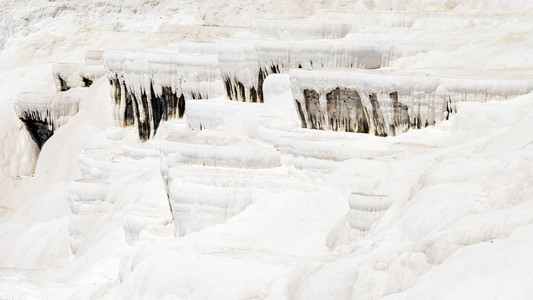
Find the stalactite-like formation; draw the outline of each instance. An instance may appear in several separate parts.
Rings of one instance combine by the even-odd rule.
[[[303,91],[305,101],[305,105],[307,113],[307,119],[312,129],[324,129],[323,125],[324,123],[324,118],[322,114],[321,115],[321,110],[319,100],[319,94],[314,90],[307,89]]]
[[[213,56],[192,55],[175,52],[140,52],[106,51],[104,55],[104,60],[112,90],[115,106],[115,118],[120,126],[127,126],[136,124],[140,139],[144,141],[153,137],[162,121],[174,118],[182,118],[185,113],[185,100],[193,100],[206,99],[223,95],[223,85],[218,69],[218,60]],[[188,45],[185,50],[194,52],[200,46]],[[211,44],[209,44],[209,51],[213,51]]]
[[[92,85],[95,80],[105,75],[105,71],[101,63],[102,51],[87,51],[85,58],[86,64],[61,63],[57,63],[52,66],[52,74],[56,88],[58,93],[54,94],[38,93],[24,93],[19,95],[15,104],[15,110],[19,118],[25,125],[31,137],[39,147],[41,149],[48,139],[53,135],[55,130],[66,123],[72,116],[78,113],[79,109],[79,103],[83,95],[83,87],[88,87]],[[114,90],[115,98],[121,98],[121,90]],[[116,81],[116,78],[109,81]]]
[[[500,81],[498,89],[493,88],[494,80],[466,79],[457,79],[440,76],[424,77],[411,74],[400,76],[358,71],[315,71],[291,70],[290,74],[292,90],[302,127],[305,128],[352,132],[368,133],[380,136],[396,135],[409,129],[426,127],[448,118],[450,113],[456,112],[457,103],[462,101],[483,102],[494,100],[503,100],[527,93],[533,90],[533,81],[523,80],[512,80]]]
[[[88,65],[68,63],[55,63],[52,68],[52,72],[57,91],[62,92],[67,91],[72,88],[79,87],[89,87],[97,79],[105,75],[105,71],[102,65]],[[97,62],[94,57],[92,60],[87,60],[91,63],[95,64]]]
[[[52,94],[34,93],[20,94],[15,105],[15,110],[19,118],[24,124],[30,135],[37,145],[41,149],[46,141],[53,135],[56,129],[68,122],[69,118],[77,113],[79,109],[79,104],[80,98],[74,89],[57,95]]]
[[[143,91],[139,96],[129,90],[125,81],[121,81],[116,77],[109,80],[112,87],[115,102],[115,115],[121,127],[129,126],[137,124],[140,140],[146,140],[152,137],[159,126],[162,120],[167,120],[170,118],[183,118],[185,111],[185,100],[184,95],[175,91],[171,87],[165,86],[161,86],[161,92],[159,95],[155,93],[153,84],[149,83],[149,89],[148,94]]]
[[[348,69],[374,69],[389,66],[391,62],[401,57],[411,55],[424,51],[424,47],[418,47],[379,45],[367,45],[349,40],[315,40],[303,41],[293,40],[289,41],[269,40],[222,39],[218,52],[218,56],[221,73],[224,79],[227,94],[230,99],[240,102],[263,102],[262,83],[269,74],[286,73],[292,68],[315,69],[343,68]],[[339,28],[326,26],[323,30],[339,30]],[[326,32],[322,34],[335,36],[338,32]]]
[[[32,139],[37,145],[41,149],[46,141],[53,135],[54,131],[49,129],[49,125],[48,122],[37,119],[32,118],[32,116],[28,114],[23,114],[25,115],[20,116],[21,121],[24,123]]]
[[[368,113],[365,107],[362,105],[361,98],[356,90],[342,89],[337,88],[326,95],[327,103],[327,112],[329,119],[329,129],[337,131],[342,127],[345,131],[352,132],[368,133],[369,128]]]
[[[377,136],[387,136],[387,131],[385,128],[385,123],[384,119],[376,93],[372,93],[369,97],[371,103],[372,121],[375,126],[374,134]]]

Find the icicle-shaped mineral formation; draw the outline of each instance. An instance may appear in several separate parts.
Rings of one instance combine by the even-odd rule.
[[[112,87],[112,96],[115,101],[115,109],[114,114],[119,126],[127,126],[137,124],[140,140],[147,140],[154,136],[161,121],[171,118],[181,118],[185,112],[185,100],[204,99],[223,95],[223,88],[216,56],[205,55],[182,54],[177,51],[155,52],[141,52],[107,51],[104,54],[104,61],[110,83]],[[190,43],[182,47],[187,51],[194,53],[201,52],[202,46]],[[214,51],[211,44],[206,44],[208,54]]]
[[[234,101],[247,102],[263,102],[262,83],[268,75],[278,73],[286,73],[291,69],[317,69],[332,68],[355,69],[375,69],[389,66],[394,61],[401,57],[412,55],[424,51],[425,47],[380,45],[364,45],[354,40],[324,40],[302,41],[256,40],[232,39],[221,39],[218,54],[221,73],[225,84],[228,97]]]
[[[57,94],[37,93],[24,93],[19,95],[15,106],[15,110],[21,121],[23,121],[32,138],[41,150],[44,144],[53,134],[56,129],[68,122],[71,116],[75,115],[79,111],[80,92],[74,89],[67,92]]]
[[[95,53],[89,51],[89,58],[85,59],[92,64],[90,65],[68,63],[57,63],[53,65],[52,70],[55,85],[58,92],[66,91],[72,88],[79,87],[89,87],[97,79],[105,75],[105,71],[102,65],[96,64],[98,61]]]
[[[457,112],[457,102],[485,102],[493,100],[504,100],[530,92],[533,88],[533,80],[505,80],[450,78],[436,75],[426,76],[411,74],[394,75],[368,71],[328,70],[313,71],[301,70],[290,70],[291,88],[302,127],[306,128],[367,133],[384,136],[397,134],[412,128],[422,128],[448,118],[448,114]]]

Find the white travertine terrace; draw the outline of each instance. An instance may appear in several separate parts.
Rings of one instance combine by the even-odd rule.
[[[419,128],[434,124],[448,118],[449,114],[457,111],[457,107],[460,102],[483,102],[504,100],[528,93],[533,90],[533,80],[512,80],[473,78],[451,78],[437,73],[430,76],[411,72],[395,72],[391,73],[338,70],[290,70],[291,88],[303,128],[309,128],[364,132],[379,135],[395,135],[411,128]]]
[[[79,89],[72,89],[68,91],[56,94],[46,93],[24,93],[19,95],[15,104],[15,110],[20,120],[24,122],[31,136],[40,149],[46,141],[53,134],[55,130],[68,122],[72,116],[78,113],[79,109],[79,103],[83,95],[83,91]]]
[[[183,54],[176,50],[167,50],[163,51],[143,52],[109,51],[104,52],[104,60],[110,82],[113,87],[112,97],[115,101],[115,119],[120,126],[137,125],[141,141],[153,138],[161,121],[171,118],[181,118],[185,111],[185,101],[223,96],[223,90],[222,82],[218,69],[218,61],[216,56],[206,55]],[[197,44],[188,44],[183,46],[186,52],[199,52],[202,47]],[[207,52],[213,52],[212,44],[206,44]]]

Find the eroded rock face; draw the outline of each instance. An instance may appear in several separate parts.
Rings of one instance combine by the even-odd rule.
[[[92,80],[88,78],[82,77],[82,80],[84,84],[83,86],[85,87],[89,87],[93,84],[93,80]]]
[[[373,93],[369,96],[372,108],[371,112],[372,120],[375,125],[376,123],[376,127],[374,133],[374,134],[378,136],[387,136],[387,131],[385,127],[385,123],[383,115],[376,93]]]
[[[183,118],[185,111],[185,101],[214,98],[224,95],[224,83],[228,93],[233,91],[231,82],[223,81],[218,70],[218,62],[215,55],[199,55],[205,50],[211,54],[213,50],[210,46],[205,49],[202,45],[190,44],[185,47],[184,54],[171,51],[167,52],[109,51],[104,52],[104,62],[112,90],[111,94],[114,99],[114,115],[118,125],[122,127],[136,125],[140,140],[145,141],[154,137],[162,121],[174,118]]]
[[[420,47],[364,45],[347,40],[339,40],[326,43],[312,38],[304,41],[299,39],[282,41],[269,39],[229,39],[221,39],[218,51],[218,55],[220,70],[226,86],[226,94],[232,100],[240,102],[263,102],[262,84],[267,76],[271,74],[286,73],[293,69],[374,69],[389,66],[391,62],[400,57],[417,53],[423,50]],[[298,32],[306,32],[312,36],[326,36],[331,34],[335,36],[339,32],[326,32],[333,29],[326,23],[312,23],[298,28]],[[309,28],[320,28],[321,32],[311,32]],[[283,36],[290,34],[285,28],[278,33],[283,32]],[[263,28],[270,36],[272,28]],[[334,30],[344,30],[342,26]]]
[[[301,103],[297,101],[295,101],[296,105],[296,107],[299,119],[300,119],[302,129],[303,128],[307,128],[306,118],[305,118]]]
[[[349,70],[313,70],[291,69],[289,73],[292,93],[295,101],[295,107],[303,128],[339,131],[367,133],[379,136],[393,136],[411,129],[417,129],[430,126],[449,118],[450,114],[457,112],[458,104],[462,102],[481,102],[505,100],[528,93],[533,89],[533,80],[506,80],[496,90],[492,78],[482,79],[478,78],[462,79],[447,77],[440,74],[428,75],[408,72],[393,74],[385,74],[381,72]]]
[[[410,124],[410,118],[408,112],[408,107],[405,105],[398,102],[398,92],[394,92],[389,94],[392,101],[393,107],[393,118],[394,120],[392,125],[391,123],[391,131],[395,132],[397,127],[402,128],[408,129],[410,125],[411,126],[418,128],[420,128],[420,116],[416,117],[414,123]]]
[[[116,117],[120,126],[125,127],[137,124],[140,139],[145,141],[152,137],[156,132],[162,120],[167,120],[170,118],[182,118],[185,112],[185,100],[183,94],[172,91],[171,87],[163,86],[161,96],[155,94],[153,85],[150,84],[149,94],[142,92],[139,97],[129,91],[125,82],[116,77],[110,80],[110,84],[112,87],[115,105],[115,111],[119,113]]]
[[[83,87],[90,87],[95,80],[105,75],[105,71],[103,66],[92,60],[93,65],[87,65],[71,63],[55,63],[52,68],[52,73],[57,92],[62,92],[67,91],[72,88]]]
[[[71,88],[61,76],[57,76],[57,80],[59,81],[59,91],[66,91],[70,89]]]
[[[29,118],[21,118],[21,120],[25,125],[32,139],[37,145],[41,149],[46,141],[53,135],[54,131],[50,129],[48,124],[46,122]]]
[[[67,79],[63,78],[61,75],[57,75],[55,80],[59,83],[58,86],[58,91],[61,92],[67,91],[74,87],[90,87],[93,83],[93,79],[90,79],[85,77],[81,77],[81,85],[77,86],[69,84]]]
[[[241,102],[263,103],[263,97],[262,86],[265,77],[262,72],[259,72],[258,79],[258,84],[257,89],[253,86],[249,88],[246,88],[245,85],[236,78],[224,77],[224,82],[226,94],[228,98],[234,101]]]
[[[326,100],[325,111],[320,103],[321,96],[317,91],[310,89],[303,89],[303,95],[305,106],[305,114],[300,102],[296,101],[297,109],[303,128],[320,129],[326,129],[334,131],[340,131],[364,133],[372,133],[379,136],[395,135],[397,128],[404,131],[410,127],[415,127],[420,128],[420,124],[415,116],[413,125],[411,124],[407,106],[398,102],[398,92],[391,93],[389,102],[393,105],[392,118],[392,122],[388,127],[376,94],[375,92],[367,96],[371,106],[365,106],[358,91],[354,89],[340,88],[338,87],[326,93],[325,98]],[[373,132],[369,131],[373,126]]]
[[[305,106],[305,111],[300,102],[296,100],[296,106],[303,128],[318,129],[326,129],[334,131],[340,131],[364,133],[371,133],[378,136],[394,135],[399,132],[402,132],[410,128],[421,128],[420,118],[416,115],[411,118],[408,112],[408,107],[398,101],[398,92],[390,92],[388,101],[392,107],[392,114],[391,122],[387,122],[382,110],[376,93],[369,94],[367,102],[371,105],[364,105],[361,96],[357,90],[338,87],[326,93],[325,94],[325,111],[320,102],[321,95],[317,91],[310,89],[303,89],[303,95]]]
[[[331,130],[338,131],[339,129],[350,132],[355,132],[368,133],[369,128],[368,113],[366,109],[362,104],[361,99],[357,91],[353,90],[336,88],[336,89],[330,92],[326,95],[327,103],[327,113],[329,120],[329,127]]]
[[[37,93],[24,93],[19,95],[14,107],[19,119],[23,122],[31,137],[40,149],[41,149],[47,140],[53,135],[55,130],[68,122],[70,118],[76,114],[79,110],[79,104],[81,97],[80,90],[73,89],[68,91],[57,94]]]
[[[163,87],[162,90],[163,90],[161,98],[164,103],[166,103],[166,110],[167,108],[166,116],[176,116],[180,118],[184,117],[185,111],[185,99],[183,94],[179,95],[172,91],[171,87]]]
[[[370,123],[369,119],[370,115],[367,109],[362,103],[361,97],[356,90],[336,88],[326,94],[326,113],[324,113],[320,103],[320,95],[316,90],[306,89],[303,92],[305,104],[306,118],[301,104],[297,101],[297,108],[303,128],[320,129],[327,129],[335,131],[341,131],[365,133],[369,133]],[[383,117],[376,99],[374,104],[375,108],[372,112],[372,116],[378,124],[383,124]],[[384,129],[380,128],[380,132],[384,133]]]
[[[150,113],[150,109],[148,105],[147,97],[145,93],[142,93],[139,98],[134,95],[136,94],[131,94],[133,105],[134,110],[136,117],[139,136],[141,140],[147,140],[150,136],[152,130],[150,122],[151,120],[149,117]],[[154,134],[156,129],[154,128]]]
[[[101,51],[88,51],[88,65],[69,63],[57,63],[52,66],[52,75],[57,93],[43,93],[37,92],[23,93],[18,95],[14,108],[19,118],[24,124],[32,138],[40,149],[59,127],[68,122],[71,117],[78,113],[79,109],[79,104],[84,94],[84,88],[91,86],[95,80],[105,75],[105,71],[99,58],[101,58]],[[116,87],[113,91],[116,99],[121,99],[123,95],[119,87],[120,83],[116,77],[109,81]]]
[[[323,125],[324,123],[324,117],[321,112],[320,104],[319,99],[320,95],[314,90],[306,89],[304,92],[305,105],[307,114],[308,126],[313,129],[324,129]]]

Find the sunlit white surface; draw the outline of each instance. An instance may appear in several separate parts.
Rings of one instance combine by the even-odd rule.
[[[528,91],[533,75],[531,3],[527,1],[356,1],[352,4],[332,1],[306,1],[302,4],[274,1],[216,2],[130,1],[124,2],[62,1],[1,1],[0,55],[0,298],[72,299],[85,298],[150,299],[444,299],[531,298],[533,202],[533,95]],[[236,55],[222,38],[243,41],[279,38],[285,43],[305,44],[307,39],[340,38],[342,42],[373,45],[373,49],[415,49],[384,64],[386,68],[343,78],[339,72],[304,83],[316,88],[363,77],[357,85],[385,87],[392,85],[430,95],[424,88],[432,81],[458,93],[475,88],[469,80],[486,79],[481,89],[499,97],[484,97],[482,101],[457,102],[456,112],[429,127],[387,137],[301,128],[294,101],[289,70],[264,78],[264,104],[233,102],[221,95],[203,102],[187,102],[186,119],[164,122],[149,142],[140,143],[135,127],[117,128],[108,79],[104,76],[75,95],[78,112],[58,121],[61,125],[40,152],[16,116],[16,101],[39,110],[39,101],[18,96],[25,93],[57,94],[53,64],[65,62],[92,66],[104,63],[98,51],[85,54],[85,50],[139,50],[167,48],[197,56],[218,57],[215,62],[239,78],[250,89],[262,64],[256,52],[233,48],[250,56]],[[130,71],[132,85],[142,86],[141,72]],[[178,44],[184,39],[221,44],[217,45]],[[278,25],[286,21],[291,32],[281,33]],[[416,77],[402,77],[402,86],[394,78],[414,73]],[[272,44],[264,52],[276,58]],[[383,12],[355,11],[365,9],[392,10]],[[506,85],[509,81],[524,83],[518,87]],[[262,16],[271,21],[257,25]],[[303,26],[311,21],[323,25]],[[443,83],[442,77],[455,79]],[[188,89],[196,89],[194,80]]]

